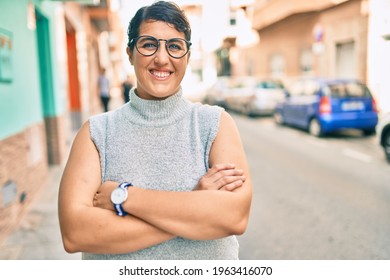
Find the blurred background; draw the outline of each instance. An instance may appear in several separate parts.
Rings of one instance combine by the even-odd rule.
[[[250,223],[246,234],[240,237],[242,259],[390,259],[390,166],[389,162],[390,136],[387,113],[390,109],[390,0],[221,0],[217,1],[195,0],[177,0],[177,4],[186,12],[192,27],[191,59],[183,84],[184,94],[193,101],[222,106],[232,114],[240,131],[253,177],[254,196]],[[124,81],[136,87],[136,78],[126,55],[127,25],[138,8],[155,1],[119,0],[0,0],[0,259],[55,259],[80,258],[63,252],[59,232],[56,209],[58,184],[74,135],[89,116],[102,112],[98,89],[98,74],[104,69],[110,82],[110,111],[124,104]],[[343,99],[333,97],[335,92],[341,88],[340,83],[345,85]],[[311,81],[294,86],[294,81]],[[368,125],[368,115],[373,120]],[[326,84],[320,78],[329,79]]]

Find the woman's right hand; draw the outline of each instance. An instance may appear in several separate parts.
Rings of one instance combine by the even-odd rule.
[[[194,190],[222,190],[231,191],[242,186],[246,179],[243,170],[237,169],[234,164],[216,164],[209,169],[205,175],[201,177],[197,185]]]

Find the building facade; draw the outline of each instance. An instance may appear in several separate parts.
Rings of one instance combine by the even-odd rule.
[[[236,54],[229,58],[232,69],[231,74],[236,76],[249,75],[272,77],[278,78],[287,83],[296,77],[307,75],[329,77],[342,77],[355,78],[367,83],[377,101],[378,106],[382,112],[390,112],[390,83],[387,77],[389,72],[390,36],[390,0],[340,0],[336,1],[324,0],[313,1],[299,0],[295,1],[279,0],[257,0],[251,6],[253,13],[251,17],[252,27],[257,31],[260,38],[258,43],[249,47],[239,47],[231,40],[230,53]]]
[[[390,112],[390,82],[389,78],[390,68],[390,0],[370,0],[370,9],[368,43],[368,56],[367,60],[368,64],[367,78],[369,86],[375,94],[382,114]]]
[[[367,60],[368,10],[367,1],[358,0],[340,1],[317,1],[313,3],[309,1],[293,1],[274,0],[270,1],[260,1],[256,3],[253,26],[260,34],[260,43],[248,50],[244,50],[241,54],[246,61],[251,60],[255,61],[255,74],[262,76],[269,76],[286,79],[304,75],[310,75],[334,77],[345,77],[356,78],[366,82],[367,78]]]
[[[67,144],[72,140],[73,132],[78,129],[86,117],[101,110],[97,93],[97,78],[102,62],[100,51],[101,45],[106,43],[106,49],[113,51],[108,40],[102,40],[102,33],[109,31],[108,20],[108,2],[103,1],[97,6],[91,1],[78,1],[20,0],[20,1],[0,1],[0,241],[18,222],[36,195],[45,185],[50,166],[62,164],[67,156]],[[109,68],[114,77],[115,61],[107,60],[104,66]]]

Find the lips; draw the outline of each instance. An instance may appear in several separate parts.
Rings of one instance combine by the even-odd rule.
[[[158,79],[164,79],[170,76],[172,72],[168,71],[161,71],[155,70],[151,70],[150,73]]]

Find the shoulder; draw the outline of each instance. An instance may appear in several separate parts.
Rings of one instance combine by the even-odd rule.
[[[200,125],[204,127],[210,127],[208,128],[214,127],[218,128],[220,122],[221,116],[224,111],[225,110],[221,107],[217,106],[198,103],[194,103],[193,109],[193,113],[196,118],[199,122]]]
[[[227,112],[226,113],[225,109],[219,106],[197,103],[195,105],[195,109],[197,112],[201,121],[208,122],[212,120],[216,120],[218,124],[218,126],[222,126],[227,129],[234,129],[236,125],[234,120],[231,115]]]
[[[125,104],[116,109],[111,111],[100,113],[90,116],[88,120],[92,124],[100,125],[104,124],[104,125],[108,122],[112,120],[116,120],[119,118],[124,117],[124,116],[128,110],[127,105]]]
[[[107,124],[107,117],[108,113],[101,113],[103,114],[94,115],[89,118],[87,124],[88,124],[88,128],[90,135],[90,137],[95,144],[101,142],[102,140],[100,139],[105,139],[106,130]]]
[[[216,135],[213,147],[217,150],[222,151],[222,154],[233,147],[237,148],[238,147],[242,147],[241,139],[239,131],[235,121],[231,115],[223,110],[220,120],[217,134]]]
[[[205,104],[198,103],[194,103],[192,110],[192,120],[197,129],[200,133],[202,139],[206,142],[210,144],[213,142],[219,130],[222,115],[225,112],[223,108],[218,106],[213,106]]]
[[[224,109],[223,108],[218,106],[205,104],[199,103],[194,103],[194,110],[201,120],[205,120],[216,119],[219,121],[220,118],[222,113],[224,112]]]
[[[106,124],[109,112],[105,112],[107,113],[102,113],[90,116],[88,120],[89,125],[90,129],[92,129],[97,128],[101,126],[105,126],[105,124]]]
[[[195,108],[200,111],[207,112],[220,112],[224,111],[224,108],[220,107],[221,106],[205,104],[198,102],[195,103],[193,103]]]
[[[89,127],[92,138],[99,137],[97,136],[102,136],[106,133],[107,129],[107,127],[116,124],[120,123],[120,119],[123,114],[123,108],[121,107],[117,109],[116,110],[97,114],[89,117],[88,121],[89,123]]]
[[[233,118],[228,112],[222,110],[220,119],[221,125],[225,128],[230,129],[234,129],[236,128],[236,124]]]

